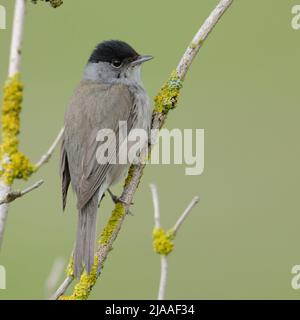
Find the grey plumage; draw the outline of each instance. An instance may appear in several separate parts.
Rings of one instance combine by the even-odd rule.
[[[100,129],[111,129],[117,134],[119,121],[126,121],[128,132],[132,129],[139,128],[149,131],[150,127],[151,111],[148,98],[140,79],[140,63],[133,66],[132,61],[138,61],[140,56],[130,47],[123,55],[122,68],[113,67],[112,63],[119,52],[114,53],[114,44],[109,41],[111,51],[107,51],[107,47],[103,46],[101,51],[98,46],[93,53],[93,60],[87,64],[83,79],[73,94],[65,115],[65,129],[62,141],[61,152],[61,168],[60,168],[62,183],[63,209],[65,208],[68,188],[70,183],[77,197],[78,222],[76,242],[74,252],[74,273],[76,277],[80,276],[84,264],[87,274],[91,272],[94,260],[94,251],[96,231],[96,220],[98,204],[106,190],[121,179],[128,169],[129,164],[99,164],[96,158],[97,150],[102,142],[96,141],[97,134]],[[112,62],[97,60],[97,56],[102,57],[104,51],[106,61],[111,54]],[[115,49],[120,50],[120,44]],[[132,57],[127,56],[132,53]]]

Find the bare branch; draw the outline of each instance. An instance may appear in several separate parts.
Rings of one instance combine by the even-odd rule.
[[[73,281],[73,277],[69,276],[67,277],[66,277],[62,284],[60,286],[56,291],[51,297],[49,300],[58,300],[60,296],[62,296],[66,291],[72,282]]]
[[[54,261],[54,262],[48,277],[46,281],[45,287],[46,297],[48,297],[52,294],[56,287],[60,278],[63,273],[65,266],[65,262],[66,262],[64,257],[57,257]]]
[[[14,17],[13,24],[13,29],[11,45],[10,53],[9,68],[8,76],[11,77],[20,72],[21,64],[22,41],[23,39],[24,26],[26,6],[26,0],[16,0],[15,5]]]
[[[49,161],[52,155],[61,139],[64,131],[64,128],[62,128],[56,138],[53,143],[48,150],[40,159],[37,163],[36,165],[36,169],[38,169],[43,165]]]
[[[3,241],[6,223],[7,219],[8,211],[8,204],[2,204],[0,207],[0,249]],[[10,191],[11,193],[11,187],[3,182],[1,180],[0,183],[0,197],[2,198],[6,196]]]
[[[152,184],[150,184],[150,188],[152,193],[152,197],[154,209],[154,214],[155,228],[160,228],[161,225],[160,220],[160,211],[159,204],[158,193],[156,185]]]
[[[199,201],[200,200],[198,196],[197,196],[193,198],[191,202],[179,218],[176,223],[172,229],[175,237],[176,233],[177,235],[178,230],[185,220],[193,208]]]
[[[19,198],[36,189],[41,186],[44,182],[42,179],[31,186],[27,188],[22,191],[11,191],[6,194],[0,201],[0,205],[7,204],[11,202],[12,202],[18,198]]]
[[[199,50],[210,33],[216,25],[222,16],[225,12],[230,6],[234,0],[223,0],[219,2],[219,3],[211,13],[194,37],[191,43],[185,52],[177,68],[177,74],[182,80],[185,76],[188,70]]]
[[[158,300],[163,300],[165,299],[167,283],[168,275],[168,257],[164,255],[160,255],[161,264],[161,268],[160,281],[158,295]]]

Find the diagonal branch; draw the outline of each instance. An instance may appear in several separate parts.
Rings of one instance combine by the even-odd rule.
[[[177,73],[179,77],[183,80],[189,68],[198,52],[202,46],[204,42],[210,33],[226,11],[230,6],[234,0],[223,0],[219,2],[219,3],[211,13],[199,30],[194,37],[191,43],[186,50],[177,68]]]
[[[56,288],[56,287],[59,282],[61,275],[64,273],[65,263],[66,262],[64,257],[57,257],[54,261],[53,265],[49,274],[46,280],[45,287],[45,293],[47,298],[51,295]]]
[[[65,128],[62,128],[59,133],[55,139],[53,143],[48,150],[40,159],[36,164],[35,166],[35,170],[41,169],[40,168],[40,167],[49,161],[56,148],[60,141],[63,135],[64,129]]]
[[[56,300],[60,298],[66,291],[73,281],[74,277],[70,275],[66,277],[63,282],[56,291],[50,298],[49,300]]]
[[[197,196],[193,198],[190,204],[189,204],[185,210],[179,218],[172,229],[174,236],[176,235],[179,229],[183,223],[194,207],[199,201],[199,197]]]
[[[87,299],[97,279],[101,273],[103,265],[122,226],[124,220],[129,210],[130,204],[133,200],[133,198],[142,177],[145,164],[131,165],[124,187],[121,197],[122,201],[117,203],[108,222],[103,231],[98,242],[99,244],[96,254],[94,267],[90,275],[83,274],[79,282],[75,287],[72,295],[68,297],[61,297],[68,299]],[[220,0],[219,3],[204,23],[195,36],[183,56],[175,72],[168,81],[162,88],[155,99],[155,106],[152,118],[152,129],[160,129],[166,121],[168,111],[176,107],[179,93],[182,86],[182,82],[191,65],[193,60],[209,34],[225,12],[232,4],[233,0]],[[53,298],[58,299],[65,292],[72,281],[73,277],[72,272],[65,280],[66,285],[60,291],[55,293]]]

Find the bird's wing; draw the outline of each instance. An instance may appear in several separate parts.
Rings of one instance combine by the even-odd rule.
[[[69,166],[68,162],[67,153],[65,149],[64,142],[64,138],[62,141],[61,148],[60,167],[60,173],[62,185],[62,202],[63,210],[64,210],[66,205],[67,195],[68,190],[71,179],[70,177]]]
[[[127,130],[126,135],[134,125],[136,120],[136,110],[133,97],[126,85],[110,85],[106,90],[94,90],[90,93],[94,98],[89,100],[89,104],[85,106],[87,110],[87,120],[90,126],[88,129],[89,133],[87,137],[86,143],[83,147],[84,151],[82,159],[81,172],[81,176],[79,190],[77,194],[78,202],[78,208],[83,208],[92,197],[96,194],[103,183],[109,170],[114,164],[109,163],[96,158],[97,152],[103,141],[97,141],[97,135],[100,129],[110,129],[111,132],[105,141],[114,141],[118,142],[118,137],[119,121],[127,121]],[[110,154],[110,159],[118,159],[118,149],[114,143],[108,150],[113,150]],[[115,134],[116,140],[110,138],[110,136]]]

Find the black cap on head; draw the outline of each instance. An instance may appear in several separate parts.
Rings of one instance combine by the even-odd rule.
[[[99,44],[94,50],[89,60],[89,62],[94,63],[98,63],[99,61],[104,62],[111,62],[115,60],[119,61],[123,62],[122,61],[126,59],[129,60],[133,60],[139,56],[139,54],[128,44],[122,41],[116,40],[111,40],[109,41],[105,41]]]

